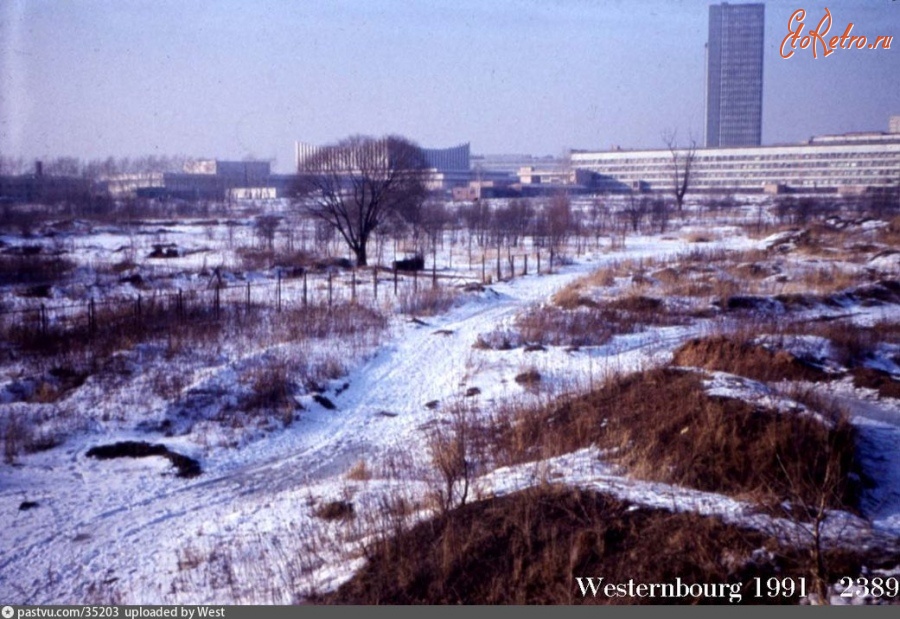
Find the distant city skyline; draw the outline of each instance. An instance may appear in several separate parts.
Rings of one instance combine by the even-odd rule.
[[[62,0],[3,0],[0,11],[0,155],[32,159],[71,155],[84,159],[149,155],[179,155],[228,159],[251,157],[273,160],[276,171],[292,171],[295,141],[324,144],[355,133],[404,135],[426,147],[441,148],[469,141],[473,154],[515,153],[561,156],[567,149],[662,148],[664,133],[675,131],[680,142],[704,140],[705,64],[709,0],[557,0],[437,1],[341,0],[325,3],[145,0],[70,2]],[[790,17],[799,7],[807,10],[804,32],[818,23],[828,6],[834,19],[830,35],[841,34],[852,21],[854,34],[900,36],[900,3],[891,0],[778,2],[766,1],[763,144],[794,142],[819,134],[886,129],[890,115],[900,114],[900,38],[888,49],[840,49],[826,58],[801,48],[788,60],[779,55]]]

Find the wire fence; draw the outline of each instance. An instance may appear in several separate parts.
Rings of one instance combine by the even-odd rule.
[[[0,310],[0,333],[7,341],[27,335],[48,335],[77,332],[89,335],[113,323],[127,320],[153,322],[218,319],[228,312],[262,310],[276,312],[303,307],[332,308],[349,302],[380,311],[407,311],[420,307],[419,298],[439,291],[509,279],[531,274],[542,274],[554,269],[554,252],[515,253],[497,250],[469,262],[468,268],[453,270],[446,268],[439,270],[435,261],[430,268],[417,267],[411,270],[377,267],[350,269],[329,269],[325,271],[276,269],[275,276],[270,279],[235,281],[216,271],[204,287],[179,289],[161,288],[142,290],[129,297],[88,298],[79,302],[56,303],[34,300],[24,307]]]

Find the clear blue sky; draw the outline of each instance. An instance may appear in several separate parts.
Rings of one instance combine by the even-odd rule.
[[[235,158],[250,156],[275,159],[279,171],[291,169],[293,140],[326,143],[354,133],[406,135],[424,146],[439,147],[470,141],[474,153],[562,154],[566,148],[659,147],[667,129],[702,140],[704,107],[704,57],[709,1],[693,0],[0,0],[0,154],[30,158],[68,155],[89,158],[163,154]],[[885,129],[890,114],[900,114],[900,0],[770,0],[767,6],[763,142],[797,141],[814,134]],[[853,34],[897,36],[890,50],[839,50],[827,58],[813,59],[809,49],[783,61],[778,51],[794,9],[808,9],[807,28],[819,21],[827,5],[834,15],[833,35],[854,22]]]

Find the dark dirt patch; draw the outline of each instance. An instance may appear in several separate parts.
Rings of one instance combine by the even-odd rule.
[[[514,380],[517,383],[524,386],[534,386],[540,383],[542,379],[540,372],[535,369],[531,369],[517,375]]]
[[[756,579],[809,577],[810,561],[806,548],[787,548],[773,537],[725,523],[716,518],[642,507],[601,494],[548,487],[472,503],[373,544],[367,564],[335,592],[313,599],[313,603],[352,604],[760,604],[754,593]],[[576,578],[602,575],[607,583],[675,583],[678,577],[683,583],[720,583],[730,585],[717,597],[614,597],[583,595]],[[861,558],[847,553],[831,552],[825,558],[829,578],[860,572]],[[801,598],[796,596],[765,598],[766,604],[798,604]]]
[[[424,406],[429,410],[433,410],[437,408],[439,404],[439,400],[431,400],[433,401],[426,402]]]
[[[115,444],[93,447],[86,453],[87,457],[91,457],[101,460],[120,458],[124,457],[135,458],[154,456],[161,456],[167,458],[177,468],[177,477],[190,478],[199,476],[202,471],[198,460],[170,451],[165,445],[148,443],[140,441],[124,441]]]
[[[879,397],[883,397],[900,399],[900,383],[892,377],[889,373],[879,370],[871,368],[857,368],[850,371],[856,387],[875,389],[878,391]]]
[[[677,366],[694,367],[710,370],[727,372],[760,381],[778,381],[782,380],[801,381],[822,381],[832,377],[826,373],[786,351],[773,351],[753,343],[738,341],[722,336],[707,338],[695,338],[685,343],[674,352],[673,364]]]
[[[336,406],[330,399],[323,395],[319,394],[313,394],[314,401],[318,403],[323,407],[328,410],[336,410]]]
[[[663,305],[662,300],[657,298],[638,295],[636,296],[623,296],[612,300],[607,303],[607,307],[611,309],[638,313],[645,312],[655,312],[661,309]]]
[[[153,249],[148,256],[150,258],[178,258],[180,255],[177,245],[173,244],[154,244]]]
[[[471,387],[467,389],[465,393],[465,397],[473,397],[479,395],[481,392],[480,388],[476,387]]]
[[[32,501],[24,501],[20,503],[18,510],[23,511],[27,511],[38,507],[40,505],[36,502]]]
[[[355,517],[355,511],[352,503],[338,500],[326,503],[315,511],[316,516],[325,520],[349,520]]]
[[[723,309],[730,311],[748,310],[770,312],[776,311],[780,307],[778,303],[767,297],[754,296],[748,295],[732,295],[726,299],[723,305]]]

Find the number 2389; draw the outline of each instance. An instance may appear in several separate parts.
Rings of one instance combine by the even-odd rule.
[[[878,577],[871,578],[861,577],[854,578],[848,577],[843,577],[839,580],[839,584],[843,589],[841,596],[846,598],[859,597],[874,597],[878,598],[887,597],[897,597],[900,592],[900,580],[895,577],[884,578]]]

